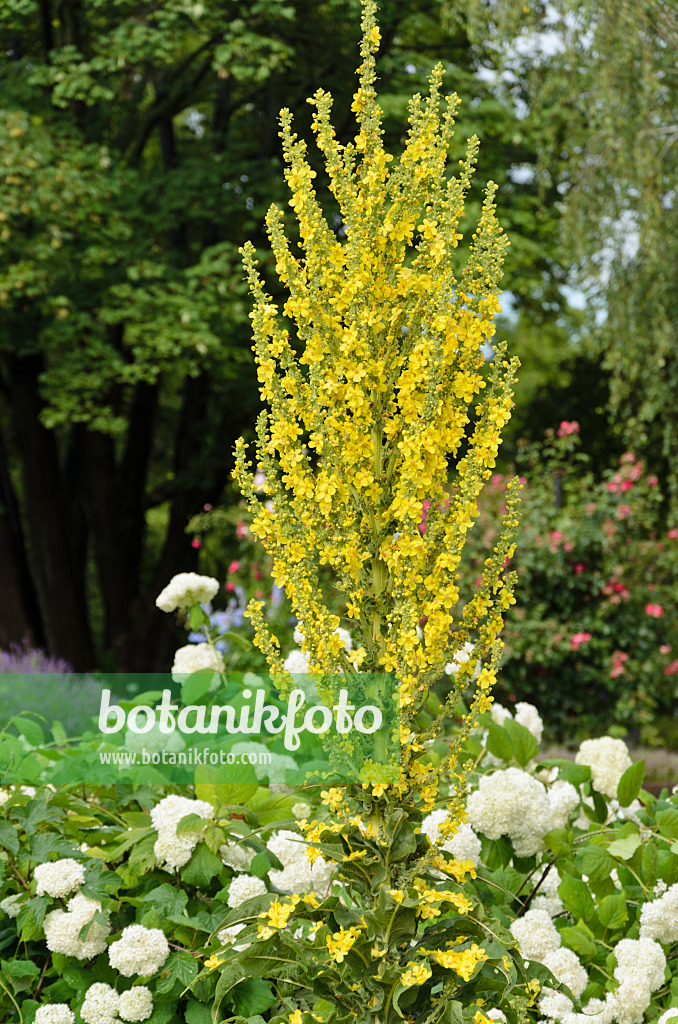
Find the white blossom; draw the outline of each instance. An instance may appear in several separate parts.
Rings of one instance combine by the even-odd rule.
[[[545,911],[529,909],[522,917],[516,919],[511,925],[510,930],[517,942],[523,955],[527,959],[534,959],[542,963],[545,956],[549,953],[559,948],[561,944],[561,938],[550,917]]]
[[[298,819],[307,819],[311,813],[311,805],[303,801],[294,804],[291,809],[293,816]]]
[[[467,642],[454,656],[451,662],[445,665],[444,671],[448,675],[456,674],[464,663],[465,664],[468,662],[473,653],[475,645],[473,643]],[[478,674],[478,663],[475,664],[474,671],[474,676]]]
[[[540,744],[543,732],[543,722],[535,706],[526,702],[518,702],[515,706],[514,720],[519,724],[526,728],[534,737]]]
[[[614,1009],[614,1019],[617,1024],[640,1024],[651,1001],[652,993],[663,985],[666,965],[666,957],[660,945],[652,939],[644,937],[639,939],[623,939],[616,946],[613,951],[617,960],[617,966],[614,971],[614,978],[619,984],[618,990],[609,996]]]
[[[306,854],[306,845],[299,835],[285,829],[272,835],[267,843],[267,848],[276,856],[283,866],[282,870],[271,869],[268,874],[272,885],[284,892],[293,893],[304,891],[322,893],[327,892],[333,872],[333,865],[327,862],[322,856],[318,856],[312,865]]]
[[[446,839],[441,845],[441,850],[450,853],[458,860],[472,860],[476,868],[480,861],[481,844],[472,827],[467,823],[462,823],[453,837]],[[428,836],[433,844],[439,838],[440,825],[451,817],[446,809],[439,809],[428,814],[422,821],[421,831]]]
[[[99,902],[77,893],[67,904],[67,910],[57,909],[47,914],[43,923],[47,947],[52,952],[74,957],[80,960],[89,960],[106,950],[106,940],[110,932],[110,925],[95,922],[91,924],[84,941],[80,940],[79,933],[102,908]]]
[[[17,894],[13,894],[7,897],[0,902],[0,910],[4,911],[10,918],[16,918],[22,908],[23,903],[19,902],[23,894],[19,893]]]
[[[546,952],[541,961],[543,965],[547,967],[558,981],[568,986],[576,998],[580,997],[588,983],[588,976],[579,959],[573,951],[563,947]]]
[[[610,798],[616,798],[619,781],[625,770],[631,766],[632,762],[626,744],[620,739],[604,736],[604,737],[586,740],[581,744],[575,758],[576,763],[588,766],[591,770],[593,788],[602,794]]]
[[[570,816],[579,803],[579,795],[575,787],[567,781],[558,779],[548,787],[548,797],[551,809],[551,828],[556,829],[562,829],[568,825]]]
[[[34,876],[37,883],[37,896],[46,894],[55,898],[62,898],[78,889],[85,881],[85,872],[83,866],[71,857],[61,860],[39,864],[34,871]]]
[[[120,995],[118,1015],[125,1021],[132,1022],[141,1022],[150,1017],[153,1011],[153,998],[150,989],[145,986],[135,986]]]
[[[209,604],[219,591],[219,582],[213,578],[191,572],[176,574],[156,599],[156,606],[166,612],[172,612],[178,609],[184,610],[195,604]]]
[[[285,670],[293,675],[301,674],[305,674],[309,672],[309,660],[307,655],[300,649],[293,649],[287,656],[284,662],[284,666]]]
[[[262,879],[246,874],[238,874],[232,880],[230,884],[227,905],[233,909],[238,907],[247,900],[259,895],[263,895],[267,891],[265,883]]]
[[[192,813],[208,820],[214,816],[214,809],[210,803],[172,794],[162,799],[151,811],[151,819],[154,827],[158,834],[158,839],[154,846],[154,853],[164,870],[176,870],[187,863],[197,845],[203,838],[203,832],[199,830],[177,834],[177,826],[182,819]]]
[[[672,1007],[664,1011],[664,1012],[658,1019],[657,1024],[678,1024],[678,1007]]]
[[[511,767],[480,778],[479,788],[468,797],[467,810],[471,826],[493,840],[505,834],[511,839],[516,854],[521,857],[530,856],[541,849],[544,834],[551,829],[551,810],[546,790],[543,784],[521,769]]]
[[[65,1004],[43,1004],[37,1009],[33,1019],[35,1024],[74,1024],[75,1016],[72,1010]]]
[[[666,944],[678,941],[678,882],[669,888],[657,899],[643,904],[640,915],[640,938],[654,939]]]
[[[117,1016],[120,999],[118,993],[106,983],[96,982],[88,988],[80,1013],[85,1024],[117,1024]]]
[[[512,719],[512,712],[499,703],[493,702],[490,713],[492,720],[495,724],[502,725],[506,719]]]
[[[170,952],[166,937],[160,929],[134,924],[124,928],[120,938],[109,946],[109,961],[111,966],[127,978],[135,974],[146,977],[154,974],[163,966]]]
[[[222,673],[225,669],[225,663],[221,652],[207,643],[189,644],[178,649],[175,653],[171,671],[174,682],[184,682],[186,677],[197,671],[210,670]]]
[[[240,932],[246,928],[246,923],[240,923],[224,928],[217,933],[217,937],[223,946],[232,946],[236,952],[242,952],[250,947],[251,943],[246,943],[236,944],[235,938]]]
[[[255,855],[255,850],[240,843],[229,841],[220,847],[220,854],[224,864],[236,871],[243,872],[247,872]]]

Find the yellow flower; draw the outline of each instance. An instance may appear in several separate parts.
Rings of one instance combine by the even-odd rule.
[[[432,971],[428,963],[423,963],[417,964],[413,962],[406,963],[406,969],[401,978],[401,984],[403,988],[422,985],[432,975]]]
[[[210,972],[218,968],[226,960],[219,958],[215,953],[206,960],[204,965]]]

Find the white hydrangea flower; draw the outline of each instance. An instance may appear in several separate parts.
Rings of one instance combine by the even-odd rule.
[[[493,702],[490,713],[493,722],[498,725],[502,725],[505,720],[513,718],[511,711],[499,703]]]
[[[7,897],[0,902],[0,910],[4,911],[10,918],[16,918],[22,908],[22,903],[19,902],[23,894],[19,893],[17,894],[13,894]]]
[[[678,941],[678,882],[667,889],[658,899],[644,903],[641,909],[640,920],[640,937],[657,940],[662,943],[667,944]]]
[[[577,1016],[574,1012],[572,1002],[564,993],[560,993],[546,986],[543,990],[538,1003],[539,1011],[545,1018],[558,1024],[575,1024]]]
[[[672,1007],[664,1011],[664,1012],[658,1019],[657,1024],[678,1024],[678,1007]]]
[[[556,829],[565,828],[569,822],[570,816],[579,803],[579,795],[575,787],[570,782],[558,779],[548,787],[548,797],[551,809],[551,828]]]
[[[536,707],[528,702],[521,702],[516,703],[515,708],[514,720],[519,724],[526,728],[540,744],[543,732],[543,722]]]
[[[34,1024],[74,1024],[75,1016],[72,1010],[65,1004],[42,1004],[36,1011],[34,1018]]]
[[[246,874],[238,874],[232,880],[230,884],[227,905],[234,910],[247,900],[259,895],[263,895],[267,891],[265,883],[262,879]]]
[[[269,879],[274,886],[284,892],[293,893],[304,891],[322,893],[327,892],[333,873],[333,866],[320,855],[312,865],[306,854],[306,845],[299,835],[287,830],[281,830],[272,835],[267,843],[267,848],[276,856],[283,866],[282,870],[273,869],[269,871]]]
[[[218,672],[225,672],[225,663],[221,652],[207,643],[189,644],[178,649],[175,653],[171,672],[174,682],[184,682],[187,677],[196,671],[211,670]]]
[[[105,983],[97,982],[88,988],[80,1013],[85,1024],[117,1024],[117,1017],[120,999],[119,995],[112,987]]]
[[[307,655],[300,649],[293,649],[287,656],[284,661],[284,669],[293,675],[302,674],[307,674],[309,671],[309,660]]]
[[[475,645],[473,643],[467,642],[454,656],[451,662],[447,663],[444,668],[445,674],[449,675],[456,674],[462,665],[468,662],[473,653]],[[479,671],[479,663],[476,663],[473,674],[475,678]]]
[[[469,823],[462,823],[453,837],[445,840],[440,849],[449,853],[458,860],[472,860],[476,868],[480,862],[481,843]],[[428,836],[432,843],[436,842],[439,836],[440,827],[443,822],[449,819],[449,813],[444,809],[439,809],[428,814],[422,821],[421,831]]]
[[[37,895],[41,896],[46,894],[54,898],[62,898],[78,889],[85,881],[85,872],[83,866],[73,858],[67,858],[57,861],[44,863],[37,866],[34,871],[34,876],[37,883]]]
[[[188,609],[192,604],[209,604],[219,591],[219,583],[216,579],[191,572],[176,574],[156,599],[156,606],[166,612]]]
[[[77,893],[67,904],[67,910],[57,909],[47,914],[43,923],[47,947],[52,952],[74,957],[80,960],[89,960],[106,950],[106,940],[111,930],[109,925],[95,922],[91,925],[83,942],[79,938],[79,934],[83,927],[91,921],[95,914],[101,911],[101,903]]]
[[[220,854],[224,864],[236,871],[243,872],[247,872],[256,853],[253,849],[242,844],[238,844],[229,840],[228,842],[220,847]]]
[[[651,1001],[652,993],[663,985],[666,965],[666,957],[659,943],[649,938],[622,939],[613,950],[617,960],[617,966],[614,971],[614,979],[620,983],[618,989],[608,997],[614,1008],[613,1018],[617,1024],[640,1024]]]
[[[153,1011],[153,999],[151,990],[145,986],[136,986],[120,994],[119,1008],[118,1012],[120,1017],[125,1021],[132,1022],[141,1022],[150,1017]]]
[[[202,818],[208,820],[214,817],[214,808],[210,803],[172,794],[162,799],[151,811],[151,819],[154,827],[158,834],[158,839],[154,846],[154,854],[164,870],[175,870],[186,864],[192,855],[195,848],[202,839],[204,834],[200,831],[194,831],[177,834],[177,827],[181,819],[191,814],[197,814]]]
[[[510,931],[518,943],[524,958],[537,960],[542,963],[545,956],[561,947],[561,938],[550,917],[544,910],[530,909],[521,917],[516,919],[510,926]]]
[[[125,927],[120,938],[109,946],[109,961],[111,966],[127,978],[135,974],[146,977],[154,974],[162,967],[170,953],[168,942],[162,931],[157,928],[149,928],[136,924]]]
[[[240,932],[246,928],[246,923],[240,923],[224,928],[217,933],[217,937],[221,944],[225,946],[232,946],[236,952],[242,952],[250,947],[251,943],[246,943],[236,944],[235,938]]]
[[[503,1022],[506,1024],[507,1019],[504,1013],[499,1009],[491,1009],[483,1014],[490,1019]]]
[[[293,816],[298,819],[306,819],[311,813],[311,805],[303,801],[294,804],[291,809]]]
[[[611,799],[609,805],[610,811],[614,813],[615,818],[622,821],[629,820],[640,826],[643,824],[638,816],[637,812],[643,810],[643,806],[639,800],[635,799],[626,807],[622,807],[616,799]]]
[[[581,743],[575,758],[576,763],[588,766],[591,770],[593,788],[610,799],[616,798],[618,785],[622,775],[632,763],[627,746],[621,739],[616,739],[609,736],[586,740]]]
[[[556,868],[552,866],[546,874],[530,904],[530,910],[543,910],[552,918],[564,911],[564,907],[558,893],[558,887],[561,880],[558,872]]]
[[[530,856],[541,849],[543,837],[551,828],[551,810],[546,790],[543,784],[521,769],[511,767],[480,778],[479,788],[468,797],[467,810],[471,827],[493,840],[505,834],[510,838],[517,856],[522,857]]]
[[[588,983],[588,976],[579,959],[573,951],[563,947],[546,952],[541,961],[552,973],[558,981],[568,986],[576,998],[580,997]]]

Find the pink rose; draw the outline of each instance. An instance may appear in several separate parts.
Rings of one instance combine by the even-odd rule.
[[[667,533],[667,538],[673,540],[678,539],[678,529],[674,528],[671,528]]]
[[[590,633],[584,631],[575,634],[571,637],[570,642],[571,650],[578,651],[582,644],[589,642],[593,638]]]
[[[648,603],[645,607],[645,611],[647,615],[651,617],[658,618],[662,617],[664,613],[663,607],[659,604],[653,603]]]
[[[231,581],[229,581],[225,583],[225,590],[228,592],[234,592],[235,590],[235,584]]]
[[[622,455],[619,459],[620,464],[628,463],[632,464],[636,461],[634,454],[628,451]]]
[[[227,572],[231,575],[237,573],[240,568],[240,561],[234,560],[229,564]]]
[[[659,647],[659,649],[660,653],[665,655],[670,653],[672,649],[672,645],[668,644],[664,644]]]
[[[200,539],[196,538],[195,538],[191,541],[191,545],[194,549],[198,549],[202,547],[202,543]]]
[[[574,566],[574,570],[576,574],[581,574],[585,571],[586,567],[584,563],[576,563]]]
[[[649,486],[653,487],[657,486],[658,482],[658,479],[656,475],[650,475],[647,479]]]
[[[238,523],[236,527],[236,537],[239,539],[243,539],[247,537],[249,532],[246,524],[242,523]]]
[[[558,438],[574,434],[578,434],[580,430],[580,424],[576,421],[561,421],[557,433]]]
[[[677,659],[668,664],[664,670],[664,675],[672,675],[678,673],[678,659]]]
[[[203,507],[204,511],[208,512],[212,510],[212,505],[209,503],[205,503]]]

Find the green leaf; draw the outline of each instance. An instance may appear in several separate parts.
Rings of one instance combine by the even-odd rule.
[[[259,878],[265,878],[271,866],[270,861],[266,853],[262,851],[256,854],[251,861],[249,869],[249,873]]]
[[[577,861],[581,863],[582,872],[588,876],[594,883],[603,881],[609,877],[612,871],[616,866],[616,862],[606,848],[596,845],[591,845],[585,848],[579,856]]]
[[[229,1000],[232,1004],[235,1013],[248,1017],[262,1013],[277,1003],[277,998],[273,993],[271,985],[260,978],[250,978],[239,983],[229,994]]]
[[[678,809],[673,808],[666,808],[658,812],[656,819],[660,834],[664,837],[672,839],[678,839]]]
[[[646,886],[650,887],[655,885],[657,881],[659,861],[656,843],[650,841],[644,845],[641,863],[641,876],[643,881]]]
[[[14,857],[18,853],[20,846],[16,827],[8,822],[0,822],[0,846],[9,851]]]
[[[518,763],[521,767],[525,767],[537,754],[539,750],[539,745],[536,739],[527,728],[510,719],[504,721],[503,727],[510,737],[515,758]]]
[[[189,862],[180,870],[181,879],[188,884],[196,886],[200,888],[208,885],[212,878],[219,874],[224,866],[220,857],[210,851],[205,843],[200,842],[197,847]]]
[[[177,916],[181,915],[188,901],[188,896],[184,891],[179,890],[170,884],[166,883],[159,886],[140,898],[141,902],[153,904],[161,917]]]
[[[40,725],[32,718],[25,714],[20,714],[12,717],[10,721],[32,746],[39,747],[44,745],[45,741],[44,733]]]
[[[590,779],[591,775],[590,768],[584,765],[579,765],[574,762],[567,759],[557,758],[552,758],[540,762],[540,765],[544,765],[550,767],[556,767],[559,769],[558,778],[569,782],[573,785],[577,786]]]
[[[620,805],[626,807],[637,797],[644,779],[646,770],[644,761],[640,761],[631,765],[623,774],[619,782],[617,792],[617,798]]]
[[[632,858],[635,852],[641,843],[641,838],[639,833],[634,826],[634,831],[630,831],[618,839],[614,840],[608,847],[608,852],[615,857],[624,860],[628,860]]]
[[[200,630],[202,626],[209,627],[210,625],[210,618],[198,602],[190,607],[188,614],[189,622],[192,631],[196,632]]]
[[[593,939],[593,935],[586,925],[580,921],[577,925],[564,927],[560,933],[565,945],[579,956],[589,960],[595,956],[597,951],[597,947]]]
[[[213,777],[213,771],[207,766],[197,766],[195,773],[195,794],[198,799],[205,800],[215,805],[243,805],[256,794],[259,787],[253,767],[248,764],[235,764],[229,766],[229,783],[214,783],[210,781]]]
[[[190,813],[183,817],[179,822],[176,829],[177,834],[188,833],[193,833],[201,831],[206,826],[206,819],[195,813]]]
[[[545,834],[544,841],[557,857],[566,857],[572,852],[574,836],[566,829],[555,829]]]
[[[17,916],[17,927],[21,936],[22,940],[28,941],[43,938],[42,924],[50,902],[50,898],[46,896],[34,897],[26,904],[22,908]]]
[[[505,729],[491,721],[488,728],[488,736],[486,744],[488,751],[494,756],[504,761],[510,761],[513,756],[513,747],[509,736]]]
[[[184,988],[191,984],[199,972],[199,966],[196,958],[187,952],[172,952],[161,971],[160,976],[156,984],[156,991],[160,994],[169,993],[177,981]]]
[[[41,970],[39,966],[30,961],[8,960],[2,960],[0,964],[3,973],[9,977],[17,978],[30,977],[34,977],[40,974]]]
[[[566,875],[561,882],[558,892],[565,909],[572,914],[575,920],[581,919],[586,920],[595,914],[595,907],[593,899],[586,884],[581,880]]]
[[[217,1024],[222,1018],[220,1011],[221,1004],[225,996],[240,982],[247,978],[247,972],[237,963],[230,963],[227,967],[222,970],[216,987],[212,1009],[212,1020],[213,1024]]]
[[[186,679],[181,688],[181,699],[184,705],[190,705],[194,704],[209,691],[216,674],[214,670],[211,669],[207,670],[201,670],[193,673]]]
[[[603,898],[598,907],[598,915],[601,923],[605,928],[618,929],[628,918],[628,914],[625,897],[620,893],[612,895],[609,895]]]
[[[188,1003],[184,1012],[186,1024],[212,1024],[212,1017],[211,1010],[203,1003],[198,1002],[197,1000],[191,999]]]

